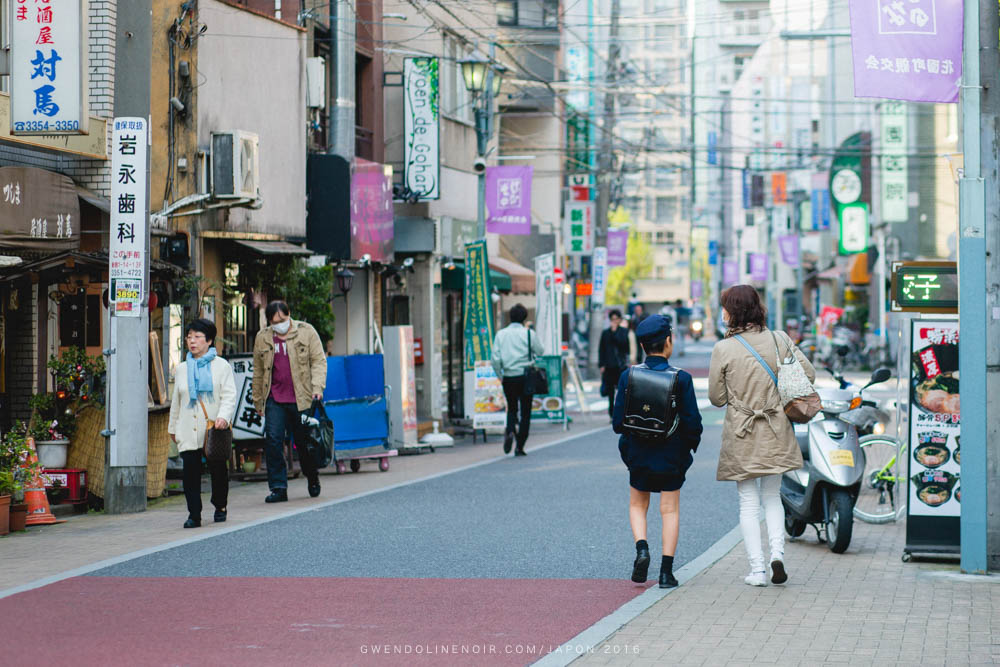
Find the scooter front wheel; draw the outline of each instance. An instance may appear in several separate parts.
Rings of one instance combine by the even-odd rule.
[[[835,553],[844,553],[847,549],[852,538],[853,526],[853,510],[851,498],[847,492],[842,490],[837,490],[830,494],[828,507],[829,521],[826,525],[826,535],[829,548]]]

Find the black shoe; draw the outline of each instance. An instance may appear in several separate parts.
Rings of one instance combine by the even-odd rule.
[[[280,488],[272,490],[270,494],[265,499],[265,503],[271,503],[284,502],[288,500],[287,495],[287,489]]]
[[[672,588],[678,586],[678,582],[672,572],[661,571],[659,577],[659,588]]]
[[[314,498],[319,496],[321,492],[321,486],[319,482],[317,482],[308,484],[308,492],[310,496]]]
[[[513,433],[509,432],[505,434],[504,440],[503,447],[504,454],[509,454],[513,445],[514,437]]]
[[[771,562],[772,575],[771,582],[776,585],[785,583],[788,579],[788,577],[781,560],[775,560]]]
[[[184,528],[193,528],[200,527],[201,523],[200,519],[196,520],[197,519],[188,518],[183,525]]]
[[[217,509],[214,514],[214,521],[217,523],[225,522],[227,518],[227,509],[219,510]]]
[[[636,583],[643,583],[647,581],[648,568],[650,561],[650,554],[648,548],[642,547],[637,550],[637,555],[634,564],[631,580]]]
[[[522,448],[518,448],[514,451],[515,456],[527,456],[526,451]]]

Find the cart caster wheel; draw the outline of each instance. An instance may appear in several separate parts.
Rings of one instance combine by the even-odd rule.
[[[901,557],[902,562],[907,563],[911,561],[912,557],[911,553],[909,552],[904,552]]]
[[[389,462],[387,457],[382,457],[379,461],[379,469],[383,472],[388,471],[389,467]]]
[[[432,446],[430,446],[429,449],[430,453],[434,453],[435,452],[435,448]]]
[[[346,466],[344,462],[342,461],[337,461],[336,464],[336,470],[337,474],[342,474],[346,473]]]
[[[358,459],[352,459],[350,462],[350,467],[351,471],[356,473],[360,470],[361,466],[361,461]]]

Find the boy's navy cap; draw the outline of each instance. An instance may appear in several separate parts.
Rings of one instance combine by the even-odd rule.
[[[671,335],[672,329],[670,322],[665,316],[658,315],[652,315],[643,320],[636,330],[636,338],[641,343],[657,343],[665,340]]]

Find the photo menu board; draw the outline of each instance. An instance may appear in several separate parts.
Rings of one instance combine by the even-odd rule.
[[[919,542],[946,546],[958,537],[957,525],[961,511],[961,419],[958,358],[959,324],[954,320],[912,320],[911,325],[909,436],[907,454],[908,464],[908,514],[910,518],[908,529],[918,532]],[[952,520],[945,524],[937,522],[921,525],[923,517]]]

